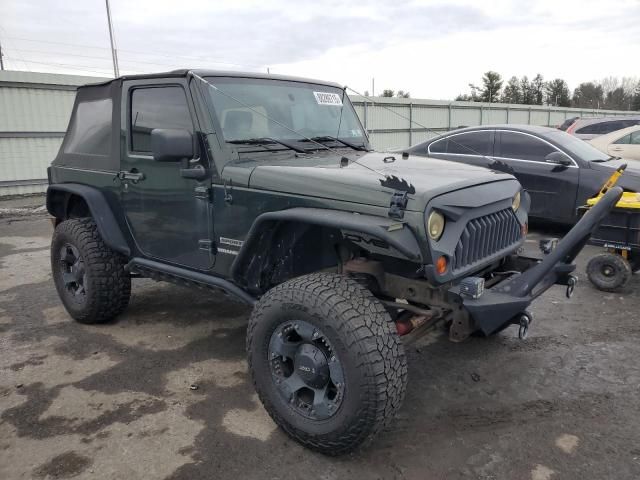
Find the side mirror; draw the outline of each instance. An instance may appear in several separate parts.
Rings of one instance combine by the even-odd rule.
[[[151,130],[151,150],[155,161],[162,162],[176,162],[186,159],[188,160],[194,158],[193,135],[189,132],[182,129],[156,129]]]
[[[545,156],[545,162],[565,166],[569,166],[573,164],[572,160],[565,154],[559,151],[555,151]]]

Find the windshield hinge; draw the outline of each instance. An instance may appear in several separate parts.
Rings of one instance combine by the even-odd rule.
[[[392,194],[388,216],[392,218],[398,219],[402,219],[404,216],[404,211],[407,205],[408,201],[408,193],[403,191],[397,191]]]

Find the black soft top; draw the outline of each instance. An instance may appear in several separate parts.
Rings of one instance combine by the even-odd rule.
[[[257,72],[248,72],[229,70],[188,69],[179,69],[174,71],[132,75],[126,75],[103,82],[85,85],[78,88],[92,88],[109,85],[116,83],[120,84],[124,80],[152,79],[171,78],[182,78],[187,77],[189,73],[193,73],[202,77],[210,77],[214,76],[225,77],[250,78],[289,81],[309,83],[332,86],[342,88],[342,86],[334,82],[330,82],[319,80],[293,76],[263,73]]]

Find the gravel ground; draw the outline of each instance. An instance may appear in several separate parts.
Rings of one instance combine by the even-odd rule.
[[[514,327],[492,338],[474,338],[461,344],[450,344],[442,332],[433,332],[408,349],[410,371],[407,398],[395,423],[367,449],[342,458],[329,458],[305,450],[278,430],[259,404],[248,379],[243,340],[249,309],[210,294],[146,280],[135,280],[130,309],[113,323],[88,327],[71,321],[58,300],[50,276],[48,247],[52,229],[44,214],[0,217],[0,476],[1,480],[81,478],[94,479],[309,479],[376,478],[463,479],[640,479],[640,346],[638,277],[623,294],[603,294],[583,279],[571,301],[564,298],[564,289],[555,286],[532,306],[536,319],[527,341],[518,341]],[[584,279],[584,262],[598,250],[589,247],[580,257],[579,274]]]

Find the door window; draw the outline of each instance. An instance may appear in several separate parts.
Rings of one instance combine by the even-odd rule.
[[[636,131],[636,132],[631,133],[630,137],[630,143],[634,145],[640,145],[640,131]]]
[[[429,145],[429,153],[446,153],[447,151],[447,144],[448,140],[449,139],[446,138],[439,140]]]
[[[492,131],[477,131],[453,135],[437,141],[429,146],[430,153],[446,153],[462,155],[473,155],[486,156],[491,155],[492,151],[493,136]]]
[[[519,159],[542,162],[545,162],[545,157],[556,150],[554,147],[534,137],[516,132],[502,132],[501,137],[501,145],[500,156],[506,158]]]
[[[146,153],[151,153],[151,130],[155,128],[176,129],[183,129],[193,133],[193,123],[188,109],[186,96],[182,87],[176,86],[164,86],[162,87],[136,88],[131,93],[130,125],[130,143],[132,151]]]
[[[613,142],[615,144],[627,144],[631,143],[631,134],[627,135],[626,135]]]

